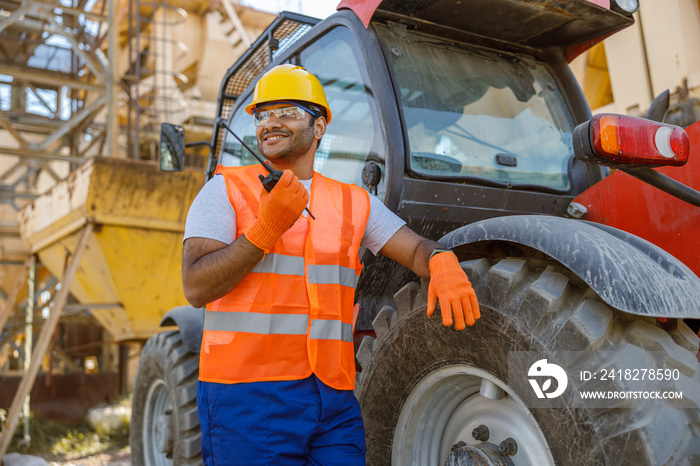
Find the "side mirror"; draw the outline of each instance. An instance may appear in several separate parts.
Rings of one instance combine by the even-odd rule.
[[[162,123],[159,144],[159,162],[161,170],[167,172],[178,172],[184,170],[185,144],[185,130],[180,126],[166,123]]]

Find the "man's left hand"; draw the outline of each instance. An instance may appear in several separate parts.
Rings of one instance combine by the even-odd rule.
[[[443,325],[450,326],[454,324],[456,330],[463,330],[466,325],[472,326],[480,316],[479,305],[474,291],[455,254],[451,252],[440,252],[432,257],[429,262],[430,276],[427,315],[432,316],[439,301],[442,314]]]

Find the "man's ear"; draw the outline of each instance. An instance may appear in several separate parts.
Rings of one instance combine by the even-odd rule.
[[[321,116],[315,120],[314,125],[314,139],[320,140],[324,136],[326,131],[327,125],[325,117]]]

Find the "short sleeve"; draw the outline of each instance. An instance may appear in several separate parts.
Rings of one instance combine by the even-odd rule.
[[[230,202],[225,181],[223,175],[216,175],[206,183],[191,205],[187,216],[183,241],[192,237],[202,237],[217,240],[230,245],[234,240],[236,232],[236,214]]]
[[[370,194],[370,214],[363,238],[360,245],[367,248],[376,256],[386,243],[406,222],[401,219],[384,205],[382,201]]]

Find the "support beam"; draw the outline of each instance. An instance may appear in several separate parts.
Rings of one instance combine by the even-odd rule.
[[[106,133],[106,143],[108,155],[115,158],[119,157],[118,144],[118,133],[119,125],[117,112],[118,102],[118,78],[113,71],[118,69],[117,63],[118,57],[117,49],[118,45],[118,35],[116,5],[117,0],[108,0],[109,6],[109,27],[107,82],[107,105],[108,113]]]
[[[251,35],[247,29],[243,24],[236,12],[231,0],[222,0],[221,3],[225,11],[231,22],[240,35],[241,39],[243,43],[246,48],[248,47],[253,43],[254,39]]]
[[[16,171],[21,168],[23,168],[27,165],[22,161],[19,161],[11,167],[6,170],[1,176],[0,174],[0,186],[2,186],[3,185],[5,180],[7,180],[12,176],[13,176]]]
[[[0,155],[5,155],[21,157],[25,162],[29,160],[46,161],[63,161],[75,163],[82,163],[88,159],[84,157],[64,156],[56,153],[48,154],[40,151],[16,149],[17,148],[4,147],[0,146]]]
[[[13,287],[10,291],[9,295],[3,306],[0,310],[0,332],[4,327],[12,312],[16,303],[17,298],[26,281],[29,269],[32,262],[31,256],[26,259],[19,272]]]
[[[99,135],[93,135],[92,139],[86,147],[82,148],[78,148],[79,151],[78,156],[83,157],[87,157],[87,155],[86,155],[95,144],[99,142],[105,138],[105,134],[103,130]],[[100,154],[101,150],[98,154],[99,156]]]
[[[100,97],[81,111],[79,114],[73,116],[61,127],[49,136],[35,148],[40,151],[46,149],[52,144],[57,141],[68,133],[84,120],[100,110],[105,103],[105,97]]]
[[[68,74],[49,70],[38,70],[34,71],[28,68],[4,64],[0,64],[0,74],[13,76],[17,80],[49,85],[53,87],[58,86],[66,86],[75,89],[103,94],[107,91],[103,84],[93,84],[87,83]]]
[[[65,306],[64,311],[65,315],[70,312],[75,313],[83,311],[95,310],[114,309],[123,309],[123,305],[120,303],[80,303],[78,304],[73,304]]]
[[[84,314],[90,311],[97,311],[106,309],[111,310],[119,310],[123,311],[123,306],[119,303],[100,303],[96,304],[79,304],[67,305],[64,309],[64,317],[73,316],[77,316],[81,314]]]
[[[31,199],[35,199],[39,194],[28,192],[18,192],[15,190],[0,186],[0,201],[13,201],[18,198]]]
[[[28,144],[27,142],[21,134],[13,128],[11,124],[4,116],[0,115],[0,126],[5,128],[13,137],[19,144],[21,148],[26,148]]]
[[[25,313],[25,339],[24,343],[25,351],[25,357],[23,367],[25,375],[29,369],[30,365],[33,348],[33,330],[35,306],[36,302],[35,298],[36,276],[36,256],[30,255],[31,261],[29,269],[27,284],[27,303]],[[31,439],[29,417],[30,419],[30,395],[28,392],[23,400],[22,412],[25,420],[24,425],[24,441],[28,443]]]
[[[57,182],[62,180],[62,179],[55,171],[48,162],[41,164],[41,168],[48,174]]]
[[[19,8],[14,11],[10,16],[0,21],[0,33],[6,29],[9,26],[21,18],[24,14],[28,12],[29,8],[29,4],[22,4]]]
[[[66,303],[71,286],[77,272],[81,258],[93,229],[93,225],[89,222],[81,232],[74,250],[69,260],[61,282],[62,286],[54,301],[55,305],[40,333],[29,369],[22,379],[15,395],[0,437],[0,458],[4,457],[18,423],[21,406],[25,396],[31,391],[39,371],[41,361],[50,344]]]
[[[76,16],[82,15],[91,20],[98,22],[103,22],[107,20],[106,16],[86,11],[80,8],[68,7],[58,2],[43,1],[35,0],[25,0],[27,3],[42,6],[48,7],[52,9],[56,8],[61,9],[64,14],[70,14]]]

